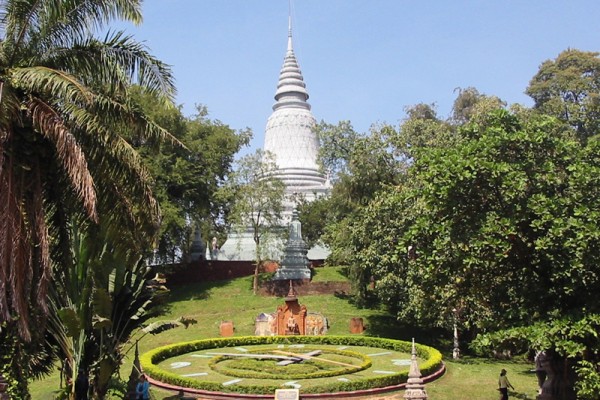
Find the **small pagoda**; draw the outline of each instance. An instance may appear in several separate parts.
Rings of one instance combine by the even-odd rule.
[[[300,280],[307,281],[311,279],[311,272],[309,268],[310,262],[307,256],[308,248],[302,237],[301,227],[301,223],[298,218],[298,211],[294,208],[292,216],[292,220],[290,224],[289,237],[285,247],[284,254],[280,267],[274,275],[273,280]]]

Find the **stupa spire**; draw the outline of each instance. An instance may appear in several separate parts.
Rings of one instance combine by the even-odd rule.
[[[290,51],[294,51],[291,49],[293,48],[292,43],[292,26],[291,15],[289,15],[288,18],[288,49],[287,47],[288,52]]]
[[[276,102],[273,106],[274,111],[280,108],[289,107],[305,109],[310,111],[310,106],[307,102],[309,97],[304,80],[293,49],[291,14],[288,18],[288,38],[287,49],[283,65],[280,71],[279,80],[275,97]]]
[[[292,3],[291,5],[291,0],[289,0],[288,3],[288,50],[289,52],[292,48],[292,26],[291,9]]]

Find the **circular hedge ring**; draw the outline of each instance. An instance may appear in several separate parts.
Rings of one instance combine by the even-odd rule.
[[[272,395],[276,389],[295,387],[305,394],[333,393],[391,388],[397,388],[407,381],[412,346],[410,342],[363,336],[249,336],[241,337],[216,338],[178,343],[154,349],[140,356],[141,367],[157,386],[194,393],[239,393],[249,396]],[[444,369],[441,352],[431,347],[417,344],[416,349],[422,375],[427,376],[440,373]],[[302,358],[301,362],[291,362],[283,369],[278,366],[276,357],[268,361],[269,355],[283,355],[278,359]],[[386,366],[380,367],[385,360]],[[402,359],[385,359],[394,357]]]

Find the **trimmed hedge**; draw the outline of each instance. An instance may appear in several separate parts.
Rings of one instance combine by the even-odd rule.
[[[276,385],[236,385],[226,386],[215,382],[201,381],[181,376],[162,369],[156,364],[172,357],[196,351],[215,348],[275,344],[317,344],[377,347],[407,353],[411,352],[413,345],[409,342],[364,336],[247,336],[240,337],[216,338],[179,343],[157,348],[143,354],[140,358],[142,368],[146,374],[159,381],[173,385],[210,391],[229,392],[251,394],[265,394],[272,393],[281,386]],[[335,381],[300,389],[304,393],[328,393],[370,389],[406,383],[408,376],[408,371],[404,370],[395,374],[359,379],[347,382]],[[427,375],[434,373],[441,368],[442,356],[440,352],[434,348],[417,344],[416,348],[418,356],[425,361],[419,366],[422,374]]]

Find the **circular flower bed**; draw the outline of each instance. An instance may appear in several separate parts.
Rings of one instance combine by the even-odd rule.
[[[411,342],[361,336],[253,336],[243,337],[218,338],[179,343],[155,349],[142,355],[140,359],[143,369],[152,379],[174,386],[215,392],[257,394],[270,394],[286,385],[299,388],[302,393],[334,393],[388,387],[401,384],[407,381],[411,347]],[[435,349],[424,345],[416,345],[421,373],[426,377],[443,368],[441,353]],[[177,373],[169,370],[179,368],[191,363],[182,362],[182,357],[209,360],[203,372],[189,371]],[[393,354],[404,354],[403,358],[384,370],[371,368],[372,362],[386,353]],[[283,366],[277,363],[286,359],[295,361]],[[219,379],[208,379],[219,373]]]
[[[285,380],[320,378],[356,373],[371,366],[371,361],[369,357],[355,352],[329,349],[303,348],[298,355],[306,358],[302,363],[296,362],[281,366],[278,359],[241,358],[231,355],[216,356],[210,363],[211,369],[227,376],[258,379],[287,379]],[[260,351],[256,350],[245,355],[250,356],[254,354],[277,356],[278,350]],[[316,357],[305,357],[315,351],[327,359],[323,360]],[[357,361],[361,364],[352,365],[352,361]],[[337,360],[331,360],[331,355],[335,355]]]

